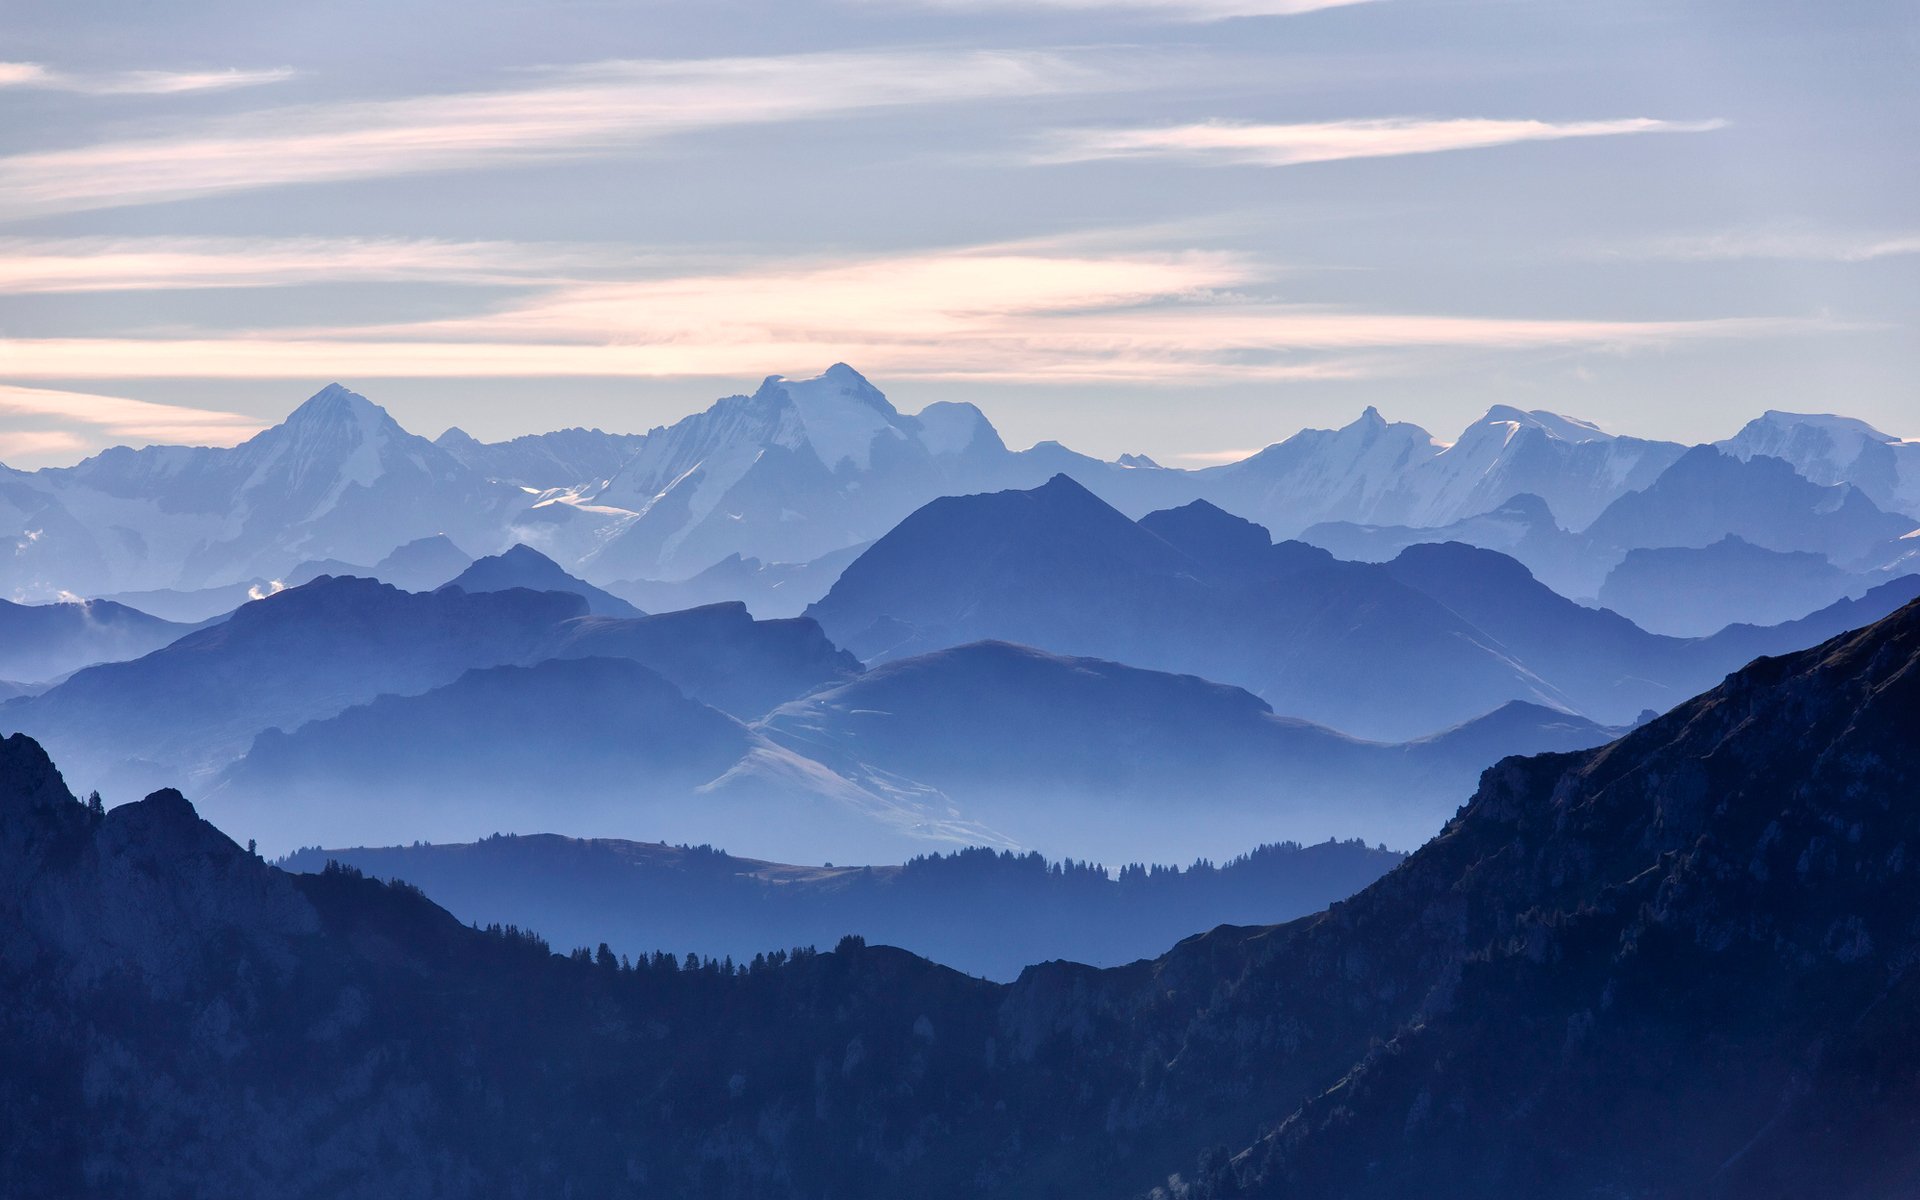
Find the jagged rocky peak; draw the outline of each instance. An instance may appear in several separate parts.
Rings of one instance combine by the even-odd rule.
[[[362,395],[335,381],[321,389],[293,410],[282,424],[287,429],[309,429],[343,425],[367,426],[374,425],[398,425],[386,410]]]

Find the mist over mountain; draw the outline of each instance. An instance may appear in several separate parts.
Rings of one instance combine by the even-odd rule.
[[[474,671],[421,695],[385,696],[294,728],[264,730],[206,793],[203,808],[222,827],[275,847],[367,841],[466,840],[503,830],[706,843],[723,839],[759,857],[783,855],[790,861],[893,861],[967,843],[1090,856],[1112,863],[1226,856],[1267,841],[1357,836],[1398,846],[1416,846],[1440,826],[1486,765],[1503,754],[1599,745],[1619,732],[1565,712],[1518,704],[1411,744],[1376,744],[1283,716],[1240,689],[1088,659],[1066,659],[1007,644],[983,643],[887,664],[867,673],[835,678],[743,725],[635,661],[588,657]]]
[[[80,601],[41,605],[23,605],[0,600],[0,678],[28,683],[52,679],[91,664],[139,657],[172,641],[192,630],[192,625],[163,620],[124,605],[108,601]]]
[[[995,986],[849,939],[831,955],[785,954],[747,964],[552,956],[526,937],[464,929],[416,893],[337,872],[291,877],[245,855],[170,791],[98,816],[74,801],[37,745],[17,736],[0,744],[0,890],[8,930],[0,958],[13,1000],[0,1020],[6,1109],[21,1114],[4,1169],[45,1189],[85,1179],[156,1195],[192,1178],[202,1190],[288,1186],[320,1167],[347,1188],[459,1177],[596,1191],[633,1177],[693,1195],[1141,1193],[1178,1173],[1192,1193],[1570,1197],[1594,1194],[1879,1197],[1920,1181],[1920,1052],[1911,969],[1920,904],[1901,882],[1917,814],[1896,800],[1920,784],[1920,607],[1874,625],[1790,657],[1765,661],[1603,749],[1503,761],[1440,837],[1353,899],[1285,926],[1220,927],[1149,961],[1106,971],[1059,962]]]
[[[1845,572],[1824,555],[1806,551],[1770,550],[1730,534],[1710,546],[1645,548],[1629,551],[1601,585],[1598,600],[1648,629],[1683,636],[1703,636],[1740,622],[1779,623],[1863,592],[1878,581],[1876,577]]]
[[[965,817],[1022,845],[1120,863],[1145,857],[1151,849],[1179,859],[1221,854],[1221,848],[1275,839],[1356,836],[1397,846],[1416,846],[1441,825],[1487,764],[1504,754],[1599,745],[1619,732],[1557,710],[1517,704],[1499,714],[1497,733],[1478,730],[1479,721],[1408,745],[1370,742],[1284,715],[1239,688],[1087,658],[1066,658],[1007,643],[983,642],[890,662],[775,709],[755,727],[773,741],[877,792],[910,781],[937,789]]]
[[[321,872],[330,861],[419,886],[458,918],[479,925],[514,924],[564,945],[607,942],[622,955],[643,954],[661,946],[746,962],[768,945],[832,945],[849,933],[907,950],[970,974],[1011,982],[1031,963],[1062,959],[1112,967],[1154,955],[1193,930],[1229,923],[1268,922],[1313,913],[1371,883],[1405,856],[1355,841],[1267,845],[1219,864],[1201,860],[1186,867],[1132,864],[1117,869],[982,848],[919,856],[897,866],[804,866],[737,857],[708,847],[536,835],[498,836],[467,844],[300,850],[277,864],[290,871]]]
[[[1660,632],[1699,637],[1734,623],[1769,624],[1787,620],[1920,567],[1902,552],[1916,520],[1878,507],[1865,491],[1846,482],[1818,484],[1781,459],[1755,453],[1753,445],[1799,444],[1743,434],[1744,441],[1689,449],[1647,485],[1614,499],[1582,532],[1568,532],[1539,497],[1520,495],[1481,515],[1430,528],[1331,522],[1309,528],[1302,538],[1346,558],[1382,562],[1412,545],[1456,540],[1509,554],[1564,596],[1595,599]]]
[[[824,685],[840,682],[862,671],[861,661],[833,643],[812,619],[757,620],[737,601],[634,619],[589,616],[559,623],[538,648],[538,657],[624,657],[643,663],[694,697],[745,720],[756,719],[777,705]]]
[[[754,616],[764,619],[800,616],[809,605],[823,597],[843,570],[868,547],[866,542],[835,550],[806,563],[765,562],[735,553],[688,578],[673,580],[634,579],[610,582],[606,589],[648,611],[663,612],[736,601],[744,603]]]
[[[1579,600],[1596,594],[1613,556],[1594,547],[1590,539],[1562,528],[1544,499],[1526,492],[1511,497],[1499,507],[1440,526],[1373,525],[1339,521],[1317,523],[1301,533],[1299,539],[1349,561],[1387,562],[1411,546],[1455,542],[1495,551],[1522,562],[1539,579],[1562,595]]]
[[[586,611],[580,597],[555,592],[409,593],[371,580],[327,577],[241,606],[232,616],[138,659],[86,668],[42,694],[0,706],[0,720],[55,746],[89,787],[125,792],[164,778],[188,780],[239,755],[261,729],[296,725],[386,693],[418,692],[451,680],[469,668],[520,661],[563,621]]]
[[[1846,484],[1820,485],[1800,476],[1787,461],[1762,455],[1739,459],[1702,445],[1689,451],[1648,488],[1622,496],[1584,530],[1598,544],[1624,549],[1711,545],[1729,534],[1770,550],[1820,552],[1841,566],[1870,565],[1873,555],[1915,528],[1915,518],[1883,511],[1860,490]]]
[[[809,610],[834,639],[874,662],[974,640],[1002,640],[1202,677],[1247,688],[1280,712],[1367,737],[1399,741],[1464,721],[1516,700],[1580,712],[1603,724],[1623,725],[1647,708],[1663,710],[1744,663],[1711,641],[1695,646],[1648,634],[1614,613],[1582,607],[1554,593],[1511,558],[1462,546],[1413,545],[1390,564],[1342,562],[1302,542],[1271,544],[1262,528],[1201,502],[1131,521],[1063,476],[1036,491],[941,499],[915,514],[849,566],[828,596]],[[1785,635],[1769,653],[1804,647]]]
[[[420,696],[385,695],[288,732],[264,729],[208,797],[212,818],[236,830],[271,831],[279,845],[356,830],[371,839],[399,841],[527,827],[577,832],[654,828],[668,836],[686,836],[690,791],[728,770],[755,742],[741,722],[689,698],[657,674],[629,659],[584,658],[474,669]]]
[[[1222,553],[1206,526],[1246,524],[1208,506],[1208,519],[1185,528],[1180,546],[1126,517],[1063,475],[1037,490],[942,499],[919,510],[850,565],[826,597],[808,611],[833,638],[871,661],[978,640],[1000,640],[1204,677],[1247,687],[1279,710],[1367,737],[1404,738],[1461,721],[1516,697],[1561,703],[1551,687],[1531,678],[1448,611],[1369,565],[1337,562],[1323,552],[1294,542],[1245,554]],[[1429,673],[1447,678],[1445,689],[1409,686],[1410,678]]]

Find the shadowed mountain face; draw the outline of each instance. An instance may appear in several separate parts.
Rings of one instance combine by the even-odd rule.
[[[755,621],[741,603],[734,602],[634,619],[587,617],[563,623],[541,647],[541,656],[567,658],[595,656],[629,658],[649,666],[693,697],[745,720],[755,719],[779,704],[822,685],[847,679],[862,670],[859,660],[834,645],[811,619]]]
[[[193,626],[164,620],[112,601],[87,601],[42,605],[22,605],[0,600],[0,679],[28,682],[49,680],[90,664],[135,658],[160,648],[191,631]]]
[[[1582,533],[1565,532],[1537,496],[1517,496],[1481,515],[1431,529],[1329,522],[1309,529],[1302,538],[1346,558],[1383,562],[1413,544],[1457,541],[1509,554],[1565,596],[1598,599],[1661,632],[1700,637],[1733,623],[1768,624],[1809,612],[1841,596],[1858,594],[1914,564],[1901,565],[1901,538],[1914,529],[1915,519],[1877,506],[1865,490],[1834,478],[1847,473],[1784,434],[1739,443],[1743,451],[1695,446],[1647,484],[1614,500]],[[1794,465],[1752,451],[1754,444],[1805,449],[1820,484],[1797,473]]]
[[[242,606],[229,618],[137,660],[88,668],[40,696],[10,702],[0,710],[0,720],[56,746],[78,776],[113,791],[168,777],[184,778],[238,755],[263,728],[294,726],[388,692],[419,692],[449,681],[471,667],[520,661],[561,622],[585,611],[583,599],[560,593],[526,591],[414,594],[366,579],[326,578]]]
[[[1920,1185],[1920,893],[1906,884],[1920,823],[1920,605],[1805,653],[1764,661],[1600,750],[1503,761],[1440,837],[1354,899],[1286,926],[1216,929],[1153,960],[1109,971],[1050,963],[999,987],[862,945],[729,969],[553,958],[525,939],[465,929],[415,894],[339,873],[290,877],[242,853],[169,792],[97,817],[73,801],[38,747],[19,736],[0,743],[0,974],[10,1000],[0,1018],[0,1106],[15,1116],[1,1166],[10,1195],[282,1193],[324,1174],[334,1190],[614,1192],[635,1185],[690,1196],[1141,1194],[1179,1172],[1191,1195],[1646,1197],[1887,1197]]]
[[[1063,475],[1037,490],[943,499],[921,509],[848,567],[827,597],[808,611],[836,641],[873,660],[980,640],[1001,640],[1205,677],[1248,688],[1279,710],[1367,737],[1412,737],[1478,715],[1514,698],[1562,704],[1554,690],[1488,644],[1486,637],[1427,597],[1395,582],[1375,565],[1342,563],[1302,543],[1263,546],[1265,531],[1204,504],[1177,515],[1134,523]]]
[[[1487,763],[1507,753],[1596,746],[1619,732],[1559,711],[1515,704],[1454,730],[1407,745],[1373,744],[1274,713],[1247,692],[1204,681],[986,642],[889,664],[853,678],[836,677],[746,729],[630,659],[570,658],[478,671],[421,695],[388,696],[286,732],[266,730],[206,797],[205,808],[221,826],[278,848],[351,839],[452,841],[505,830],[726,843],[752,854],[810,861],[887,861],[970,842],[1090,856],[1111,862],[1222,857],[1263,841],[1355,835],[1400,846],[1417,845],[1438,828]]]
[[[277,844],[364,830],[366,837],[401,842],[465,829],[469,837],[500,829],[608,830],[650,827],[681,836],[690,814],[672,811],[694,788],[724,773],[757,742],[740,722],[687,697],[656,673],[631,660],[587,658],[476,669],[422,696],[385,696],[288,733],[268,728],[223,778],[207,809],[227,829],[252,830],[271,823]]]
[[[587,603],[589,613],[598,616],[629,618],[645,616],[644,612],[628,602],[569,574],[550,558],[523,544],[517,544],[500,554],[476,560],[443,586],[471,592],[491,592],[519,588],[570,593],[582,597]]]
[[[1269,845],[1219,865],[1201,861],[1188,868],[1132,865],[1111,874],[1102,867],[982,848],[918,857],[900,866],[798,866],[737,857],[710,848],[536,835],[491,837],[475,843],[300,851],[279,863],[290,871],[319,872],[332,860],[419,886],[461,920],[533,928],[562,945],[610,942],[617,952],[636,955],[663,946],[746,962],[769,945],[832,945],[848,932],[900,947],[968,973],[1010,982],[1030,963],[1063,958],[1100,965],[1118,965],[1153,955],[1192,931],[1227,923],[1283,920],[1317,911],[1371,883],[1403,859],[1402,854],[1352,841]]]
[[[828,591],[841,572],[866,549],[868,542],[830,552],[813,561],[802,563],[768,562],[733,554],[694,576],[679,580],[634,579],[609,583],[608,590],[649,611],[664,612],[736,601],[744,603],[755,617],[765,619],[796,617]]]
[[[945,499],[918,512],[849,567],[826,598],[809,610],[838,642],[877,661],[976,639],[999,639],[1196,675],[1248,688],[1279,711],[1371,737],[1397,741],[1470,719],[1513,699],[1581,712],[1602,723],[1625,724],[1647,709],[1664,710],[1743,664],[1745,651],[1776,653],[1802,648],[1804,634],[1783,629],[1777,638],[1685,641],[1649,634],[1613,612],[1587,608],[1556,595],[1510,557],[1458,544],[1414,545],[1385,564],[1341,562],[1304,543],[1269,544],[1264,529],[1200,502],[1131,522],[1064,478],[1035,491]],[[1907,598],[1890,592],[1883,608],[1857,615],[1876,619]]]
[[[1873,578],[1842,571],[1823,555],[1805,551],[1772,551],[1730,535],[1710,546],[1634,549],[1610,572],[1599,593],[1599,601],[1650,630],[1682,636],[1706,636],[1739,621],[1769,624],[1790,620],[1867,589]]]
[[[876,790],[907,781],[936,788],[969,818],[1023,845],[1117,862],[1151,856],[1197,857],[1288,835],[1308,839],[1354,834],[1400,846],[1417,845],[1439,827],[1487,764],[1503,754],[1599,745],[1619,733],[1563,712],[1519,704],[1461,728],[1408,745],[1368,742],[1282,715],[1246,691],[1202,680],[989,641],[892,662],[774,710],[757,728],[774,742]]]
[[[1584,531],[1595,544],[1618,549],[1709,546],[1731,534],[1767,550],[1819,552],[1841,567],[1872,564],[1873,555],[1915,528],[1914,518],[1881,510],[1862,491],[1847,485],[1818,485],[1797,474],[1789,463],[1763,455],[1741,460],[1704,445],[1691,449],[1647,489],[1620,497]]]

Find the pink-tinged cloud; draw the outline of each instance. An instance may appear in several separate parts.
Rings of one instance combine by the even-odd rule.
[[[625,151],[647,140],[719,127],[797,121],[876,109],[955,101],[991,101],[1116,86],[1116,78],[1085,61],[1058,54],[1020,51],[874,52],[708,60],[609,62],[551,74],[538,84],[505,90],[291,107],[209,120],[169,135],[0,157],[0,218],[56,211],[121,206],[272,186],[599,156]]]
[[[300,238],[266,239],[186,237],[46,239],[0,238],[0,293],[27,294],[294,286],[317,283],[362,282],[429,282],[474,285],[555,283],[622,270],[629,272],[649,261],[648,256],[615,246],[365,238]]]
[[[1724,127],[1723,120],[1672,121],[1643,118],[1573,122],[1463,118],[1440,119],[1397,117],[1310,123],[1264,124],[1219,121],[1160,127],[1073,130],[1054,133],[1037,157],[1041,162],[1068,163],[1116,159],[1176,159],[1214,165],[1288,166],[1353,159],[1416,155],[1555,140],[1652,133],[1705,132]]]
[[[82,429],[108,438],[203,445],[232,445],[260,431],[265,423],[253,418],[228,412],[149,402],[122,397],[13,385],[0,385],[0,421],[25,419],[64,426],[61,430],[15,430],[4,433],[22,447],[39,439],[46,444],[34,453],[70,448],[84,443]],[[64,444],[53,440],[61,436],[70,440]]]
[[[1266,273],[1244,255],[1215,251],[1092,250],[1062,244],[1018,243],[836,261],[763,262],[726,270],[530,284],[488,310],[430,321],[198,335],[0,340],[0,379],[364,377],[714,376],[781,370],[793,362],[846,360],[894,377],[985,381],[1138,382],[1340,379],[1394,369],[1382,356],[1408,350],[1626,349],[1708,339],[1752,338],[1807,330],[1809,323],[1790,319],[1622,321],[1357,312],[1248,299]],[[200,277],[251,278],[302,269],[306,259],[277,250],[257,262],[242,248],[225,267],[212,254],[196,268]],[[19,269],[72,284],[77,273],[96,286],[113,272],[30,264]],[[423,249],[413,259],[427,276],[445,267],[437,250]],[[148,278],[156,265],[136,254],[126,277]],[[500,261],[516,261],[516,250],[503,247]]]

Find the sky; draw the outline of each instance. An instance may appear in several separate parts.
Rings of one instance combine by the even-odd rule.
[[[74,461],[111,443],[239,441],[338,379],[430,437],[455,424],[486,440],[578,424],[642,432],[779,373],[799,377],[848,361],[909,412],[938,399],[976,402],[1016,447],[1049,437],[1091,453],[1145,452],[1172,466],[1228,460],[1307,427],[1343,425],[1368,404],[1448,437],[1496,402],[1569,413],[1622,432],[1695,441],[1724,437],[1766,408],[1853,414],[1901,437],[1920,435],[1920,4],[1897,0],[812,0],[652,3],[641,0],[317,0],[274,6],[246,0],[10,0],[0,18],[0,460],[19,468]]]

